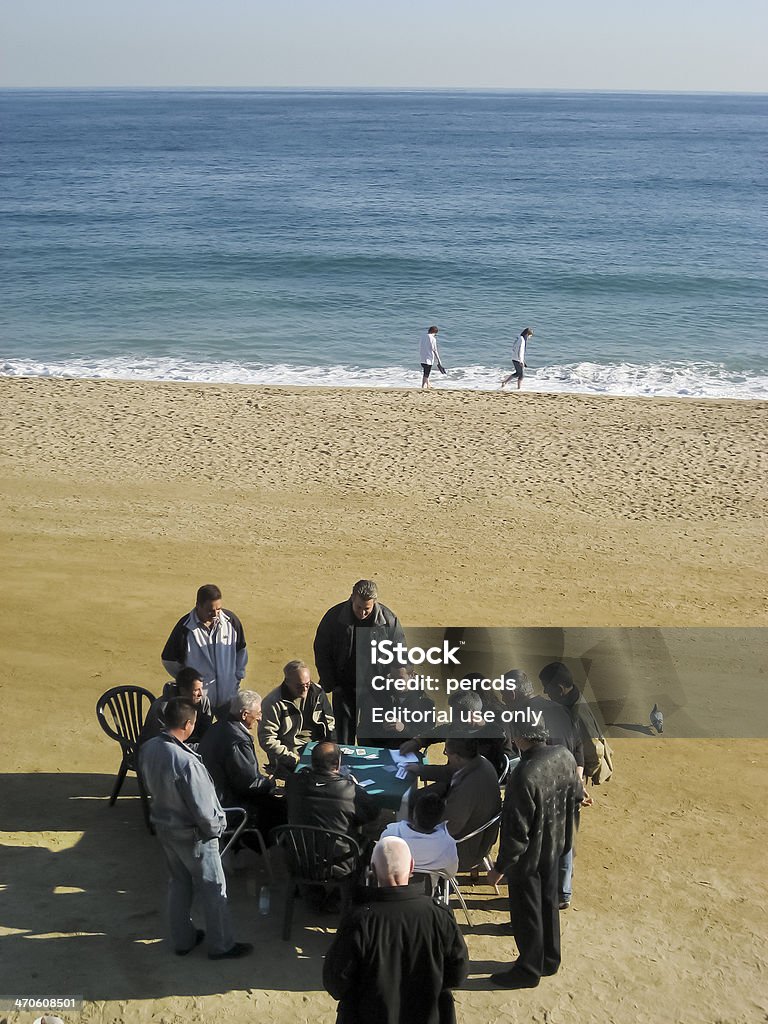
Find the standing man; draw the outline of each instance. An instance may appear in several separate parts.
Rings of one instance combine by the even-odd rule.
[[[299,761],[301,751],[308,742],[327,740],[335,740],[335,722],[329,701],[321,686],[311,681],[309,665],[300,660],[292,660],[283,668],[283,683],[266,696],[262,704],[262,717],[258,727],[258,740],[269,759],[269,770],[278,777],[284,779],[293,774]]]
[[[515,741],[521,753],[521,761],[508,780],[502,815],[499,850],[494,869],[488,873],[489,883],[496,885],[505,875],[508,882],[509,902],[513,931],[519,956],[509,970],[491,975],[491,983],[512,989],[537,987],[541,977],[556,974],[561,962],[558,898],[558,868],[560,859],[572,846],[576,810],[584,795],[572,754],[563,746],[548,746],[546,728],[521,722],[514,730]]]
[[[502,381],[501,386],[502,390],[513,378],[517,378],[517,388],[520,389],[524,374],[524,369],[527,365],[525,361],[526,349],[529,338],[533,337],[534,333],[533,329],[526,327],[517,338],[512,349],[513,372]]]
[[[445,371],[442,365],[438,351],[437,342],[438,326],[430,326],[420,339],[420,360],[423,372],[421,388],[422,390],[431,388],[429,380],[433,365],[436,363],[439,370],[444,373]]]
[[[189,913],[196,893],[202,904],[208,936],[209,960],[241,958],[253,950],[252,944],[234,942],[226,895],[226,883],[219,852],[219,837],[225,828],[226,818],[218,799],[212,781],[201,760],[185,743],[194,730],[197,711],[191,702],[182,698],[172,698],[165,707],[165,731],[140,746],[139,761],[144,783],[151,798],[150,816],[167,861],[170,874],[168,904],[171,939],[177,956],[185,956],[202,942],[207,933],[194,927]]]
[[[323,689],[331,694],[338,741],[343,744],[354,743],[357,727],[356,685],[363,687],[370,681],[366,678],[357,679],[357,640],[367,646],[370,639],[405,643],[405,636],[396,615],[388,608],[378,602],[377,584],[372,580],[363,579],[355,582],[349,599],[331,608],[323,617],[318,627],[314,643],[314,657]]]
[[[161,655],[164,667],[174,678],[184,666],[197,669],[201,673],[214,714],[218,719],[227,715],[230,701],[237,692],[244,674],[248,657],[244,632],[241,622],[233,612],[223,608],[221,590],[213,583],[198,588],[194,609],[179,620],[172,630]]]
[[[452,912],[425,895],[423,885],[408,885],[414,864],[409,848],[401,838],[385,837],[376,844],[371,860],[371,868],[379,887],[362,890],[358,903],[345,913],[323,964],[323,983],[330,995],[339,1001],[336,1024],[455,1024],[456,1017],[451,989],[461,987],[468,975],[468,951]]]

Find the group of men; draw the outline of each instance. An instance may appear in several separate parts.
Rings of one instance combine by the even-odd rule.
[[[152,819],[170,871],[169,912],[172,941],[177,955],[187,955],[206,935],[192,924],[190,912],[194,891],[202,893],[210,959],[246,956],[252,947],[233,938],[217,841],[226,827],[225,806],[244,806],[263,833],[285,821],[355,834],[378,817],[379,807],[342,767],[337,742],[355,743],[357,643],[367,627],[395,643],[406,640],[396,615],[379,601],[374,581],[359,580],[348,599],[328,610],[318,626],[313,651],[321,682],[312,682],[309,665],[297,659],[285,665],[282,683],[265,698],[241,687],[248,661],[242,622],[223,606],[219,587],[201,586],[194,609],[177,622],[162,652],[163,665],[175,677],[149,711],[140,747],[140,770],[151,798]],[[379,889],[366,888],[357,907],[343,919],[325,966],[327,989],[340,1000],[339,1020],[359,1020],[372,997],[371,965],[360,960],[378,920],[389,935],[393,915],[402,920],[402,937],[411,957],[427,956],[423,970],[434,982],[434,1011],[381,1019],[452,1020],[450,992],[467,974],[466,948],[451,914],[443,907],[438,912],[428,895],[438,878],[478,866],[495,836],[485,832],[458,844],[501,812],[500,846],[490,881],[508,880],[511,920],[520,956],[510,969],[491,976],[493,983],[512,988],[531,987],[560,967],[559,913],[570,901],[573,835],[579,808],[585,802],[583,745],[579,739],[580,696],[565,665],[555,662],[539,675],[550,700],[535,697],[523,672],[508,673],[518,681],[507,701],[549,704],[546,725],[516,727],[513,740],[519,763],[510,775],[502,810],[496,747],[505,739],[485,732],[445,738],[446,761],[411,805],[407,819],[388,827],[375,846],[371,864]],[[597,767],[590,765],[589,776],[611,774],[607,744]],[[315,741],[310,767],[296,772],[302,747]],[[259,767],[253,735],[255,730],[268,760],[267,775]],[[434,736],[404,742],[403,751],[429,745]],[[411,982],[398,976],[393,979],[404,998]],[[275,778],[285,781],[285,794],[275,795]],[[393,998],[389,985],[381,998],[389,1005]],[[409,766],[415,775],[430,774],[416,764]],[[350,868],[339,862],[339,878]],[[413,945],[409,927],[420,939]]]

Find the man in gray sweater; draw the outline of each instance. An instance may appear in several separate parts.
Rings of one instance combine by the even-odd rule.
[[[252,944],[235,942],[227,902],[226,883],[219,852],[219,838],[226,826],[226,817],[217,797],[212,780],[201,760],[186,744],[195,727],[197,711],[194,704],[182,698],[172,698],[165,708],[165,731],[140,746],[139,766],[151,803],[150,816],[167,861],[170,874],[168,904],[171,939],[177,956],[185,956],[202,942],[206,933],[193,925],[190,914],[193,898],[197,893],[203,907],[208,935],[208,957],[213,960],[241,958],[252,951]]]

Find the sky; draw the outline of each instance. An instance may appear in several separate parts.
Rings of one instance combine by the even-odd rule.
[[[0,87],[315,87],[657,90],[664,91],[768,92],[768,60],[764,57],[768,35],[768,5],[762,0],[403,0],[0,0]]]

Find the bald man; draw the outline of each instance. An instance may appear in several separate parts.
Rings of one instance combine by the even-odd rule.
[[[437,904],[424,894],[423,885],[409,885],[414,863],[408,845],[398,837],[385,837],[376,844],[370,863],[377,887],[361,890],[357,902],[344,914],[324,964],[323,977],[325,989],[338,1001],[337,1024],[454,1024],[456,1017],[451,989],[462,986],[468,974],[468,955],[466,945],[452,913],[447,907]]]

